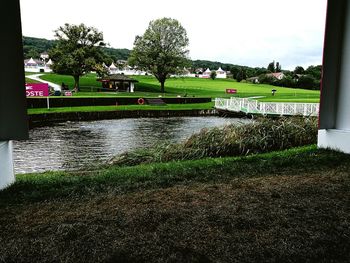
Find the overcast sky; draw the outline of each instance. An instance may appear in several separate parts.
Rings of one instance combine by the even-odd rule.
[[[271,60],[279,61],[284,69],[293,69],[298,65],[305,66],[321,64],[322,60],[323,40],[326,12],[326,0],[223,0],[219,1],[207,0],[179,0],[173,1],[163,0],[130,0],[126,1],[112,0],[20,0],[21,4],[23,34],[27,36],[54,39],[53,31],[65,23],[77,24],[82,23],[95,27],[104,33],[105,42],[109,43],[111,47],[132,49],[135,36],[143,34],[150,21],[158,18],[169,17],[179,20],[186,30],[190,41],[189,49],[191,59],[202,59],[251,66],[261,66],[266,67]]]

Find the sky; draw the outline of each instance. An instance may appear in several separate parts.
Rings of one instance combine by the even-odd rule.
[[[222,0],[218,1],[208,0],[179,0],[173,1],[163,0],[131,0],[125,1],[111,0],[20,0],[21,6],[23,36],[54,39],[54,30],[65,23],[76,24],[82,23],[94,27],[103,32],[105,41],[113,48],[125,48],[132,49],[135,36],[144,33],[150,21],[164,17],[170,17],[178,20],[186,30],[190,42],[189,47],[191,59],[209,60],[255,67],[266,67],[273,60],[280,62],[282,68],[291,70],[298,66],[318,65],[322,63],[323,44],[326,12],[327,0]]]

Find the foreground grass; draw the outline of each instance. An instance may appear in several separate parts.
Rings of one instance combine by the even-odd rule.
[[[286,100],[290,101],[311,102],[319,102],[320,91],[275,87],[270,85],[246,83],[239,83],[231,79],[219,79],[213,80],[209,79],[189,78],[171,78],[166,81],[166,93],[161,95],[168,97],[174,97],[178,95],[184,96],[183,95],[199,97],[231,97],[233,94],[226,94],[226,89],[237,89],[238,93],[234,96],[244,97],[263,96],[266,101]],[[124,96],[147,97],[153,97],[160,94],[159,90],[160,90],[158,81],[154,77],[148,76],[132,76],[132,78],[136,79],[140,82],[136,84],[135,93],[133,94],[122,92],[118,93],[92,92],[95,88],[101,88],[101,83],[96,80],[96,74],[88,74],[81,78],[82,91],[74,95],[77,96]],[[54,74],[46,74],[40,78],[59,84],[63,82],[70,87],[74,86],[73,77]],[[276,95],[272,97],[271,90],[273,89],[277,89]]]
[[[15,184],[0,194],[0,260],[18,262],[47,262],[58,261],[81,262],[270,262],[298,262],[302,261],[323,262],[346,262],[350,255],[350,212],[349,201],[350,179],[350,156],[329,151],[317,150],[315,146],[239,158],[206,159],[197,161],[163,163],[120,168],[110,167],[96,171],[68,173],[62,172],[18,176]]]
[[[48,109],[44,108],[28,109],[28,114],[38,114],[64,112],[88,112],[111,111],[115,111],[138,110],[150,110],[154,111],[161,110],[206,110],[214,108],[214,102],[208,102],[210,103],[205,103],[183,104],[169,104],[164,106],[148,105],[131,105],[109,106],[92,106],[70,107],[60,107]]]

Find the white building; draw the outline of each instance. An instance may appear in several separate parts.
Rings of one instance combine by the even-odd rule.
[[[24,66],[25,72],[38,72],[36,73],[45,72],[52,72],[51,68],[50,68],[52,64],[52,60],[50,59],[46,64],[44,61],[31,58],[29,59],[24,60]]]
[[[220,66],[218,70],[216,70],[216,78],[221,79],[227,78],[227,76],[226,71],[222,70],[222,69]]]
[[[146,72],[144,71],[138,70],[131,67],[127,65],[125,65],[121,68],[119,68],[113,63],[108,67],[109,73],[110,74],[115,74],[132,75],[146,75]]]
[[[117,74],[118,69],[112,61],[112,64],[108,67],[110,75],[111,74]]]
[[[214,71],[216,72],[216,78],[222,79],[227,78],[227,74],[226,71],[222,70],[221,66],[220,68],[219,66],[218,70]],[[208,68],[200,75],[199,74],[199,78],[210,78],[211,74],[212,71]]]
[[[280,72],[276,72],[278,73],[272,73],[266,74],[266,76],[276,78],[277,80],[281,80],[285,77],[284,73]]]
[[[207,70],[202,73],[202,75],[198,75],[202,78],[210,78],[211,71],[208,67]]]

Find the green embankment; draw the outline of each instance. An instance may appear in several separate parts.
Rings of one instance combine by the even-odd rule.
[[[10,203],[33,201],[56,197],[61,198],[79,195],[88,195],[93,192],[103,192],[108,190],[101,186],[119,187],[127,189],[131,189],[157,187],[168,187],[182,182],[186,184],[192,181],[204,182],[249,176],[259,176],[262,174],[273,174],[296,170],[310,171],[318,168],[327,167],[349,159],[349,156],[329,151],[317,150],[316,146],[305,146],[288,150],[254,155],[243,157],[209,158],[199,160],[183,161],[179,162],[157,163],[129,167],[109,166],[94,167],[75,172],[63,171],[17,175],[16,183],[4,191],[0,192],[0,196],[1,200]],[[88,192],[84,191],[90,189]]]
[[[139,110],[151,111],[170,110],[203,110],[212,109],[214,106],[214,102],[210,102],[206,103],[182,104],[169,104],[164,106],[144,105],[131,105],[109,106],[93,106],[71,107],[60,107],[47,109],[43,108],[32,109],[28,109],[28,114],[41,114],[45,113],[68,112],[91,112],[116,111]]]
[[[350,256],[350,212],[349,208],[350,178],[350,155],[321,150],[311,146],[290,150],[246,157],[209,159],[193,161],[162,163],[120,168],[109,167],[91,171],[71,172],[53,172],[41,174],[19,175],[15,184],[0,193],[0,260],[6,262],[52,262],[57,260],[70,262],[347,262]]]

